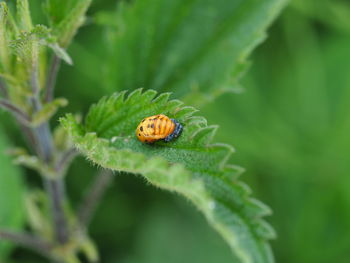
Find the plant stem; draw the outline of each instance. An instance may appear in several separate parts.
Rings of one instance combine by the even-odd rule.
[[[5,99],[1,99],[0,97],[0,107],[15,115],[19,121],[23,124],[27,125],[30,123],[31,119],[29,116],[18,107],[9,101]]]
[[[82,228],[86,228],[89,224],[96,209],[106,190],[113,178],[112,172],[108,170],[104,170],[99,173],[85,196],[84,200],[83,200],[78,213],[78,218]]]
[[[18,107],[9,101],[7,88],[6,83],[2,80],[0,78],[0,91],[4,97],[5,99],[0,99],[0,107],[4,108],[4,109],[13,114],[16,118],[21,130],[22,130],[23,135],[33,149],[35,148],[35,138],[32,133],[30,127],[29,129],[28,125],[31,120],[31,119],[28,114],[24,112]]]
[[[62,177],[58,175],[54,178],[48,178],[43,175],[45,188],[50,198],[51,212],[53,219],[53,225],[55,232],[56,241],[61,244],[65,244],[69,240],[68,226],[64,210],[65,195],[64,182]],[[46,164],[52,165],[54,150],[52,136],[48,120],[36,128],[32,128],[32,132],[36,139],[37,145],[36,149],[39,156]],[[34,112],[38,111],[43,107],[40,98],[40,92],[38,77],[38,67],[36,62],[33,65],[31,77],[31,84],[33,93],[32,102]]]
[[[0,79],[0,91],[5,98],[9,97],[8,96],[8,94],[6,86],[4,82]]]
[[[64,198],[65,194],[64,183],[62,179],[56,180],[58,179],[45,179],[44,184],[45,182],[45,188],[50,198],[51,207],[55,232],[56,240],[61,244],[65,244],[69,239],[69,234],[66,219],[64,212]]]
[[[59,57],[54,54],[52,58],[50,69],[49,68],[49,73],[46,85],[46,91],[44,101],[47,102],[51,102],[54,96],[54,89],[56,82],[58,71],[60,66],[61,60]]]
[[[51,244],[48,242],[38,238],[26,233],[17,233],[7,230],[0,230],[0,239],[6,240],[14,243],[18,245],[35,251],[44,256],[49,257],[50,257],[50,255],[49,251],[53,248],[53,244]]]
[[[62,158],[56,163],[55,169],[58,174],[60,174],[68,167],[71,162],[78,154],[78,152],[73,148],[68,150],[62,154]]]
[[[51,212],[53,219],[54,226],[56,239],[61,245],[67,242],[69,238],[68,227],[64,211],[65,193],[63,178],[59,175],[55,178],[48,178],[43,175],[45,188],[49,196],[51,205]],[[38,127],[33,130],[37,143],[38,154],[43,161],[48,164],[52,163],[54,148],[53,150],[52,136],[50,128],[48,122],[45,122]]]

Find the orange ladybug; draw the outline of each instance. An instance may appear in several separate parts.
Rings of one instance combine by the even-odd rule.
[[[156,115],[152,116],[146,118],[141,121],[136,130],[136,135],[139,140],[144,143],[152,143],[159,140],[164,140],[166,143],[176,138],[181,134],[183,127],[179,122],[174,119],[171,119],[165,115],[161,114]]]

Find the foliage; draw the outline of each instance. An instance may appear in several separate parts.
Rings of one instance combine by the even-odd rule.
[[[72,8],[68,11],[66,16],[65,17],[58,25],[56,29],[56,36],[57,34],[59,40],[59,44],[63,47],[67,47],[70,43],[75,35],[79,27],[84,23],[85,15],[86,12],[92,1],[93,0],[78,0]]]
[[[256,200],[249,197],[250,191],[246,185],[237,180],[240,170],[236,167],[225,163],[234,149],[226,145],[213,143],[212,139],[216,130],[217,126],[207,126],[204,118],[192,115],[196,110],[190,107],[182,107],[180,101],[174,100],[168,101],[169,94],[164,93],[156,97],[156,91],[149,90],[142,94],[140,89],[135,91],[125,98],[123,92],[104,99],[91,108],[86,117],[85,126],[78,126],[71,114],[61,121],[71,135],[76,146],[83,154],[95,163],[105,168],[142,175],[153,185],[172,191],[178,192],[188,198],[203,212],[210,223],[225,239],[242,262],[272,262],[271,254],[265,240],[274,237],[274,232],[260,217],[270,213],[268,208]],[[181,135],[174,143],[159,143],[151,146],[142,144],[135,138],[135,128],[140,120],[148,116],[154,115],[161,112],[177,120],[184,124],[184,130]]]
[[[78,253],[83,254],[90,262],[96,261],[98,257],[95,247],[83,230],[83,226],[76,226],[78,221],[70,210],[65,194],[63,178],[68,166],[75,155],[71,148],[57,147],[51,133],[49,121],[59,108],[67,104],[67,100],[61,98],[53,99],[53,92],[60,59],[64,60],[69,64],[73,63],[65,50],[83,21],[84,14],[91,1],[78,1],[57,26],[52,28],[39,24],[35,24],[32,18],[29,1],[25,0],[17,0],[15,17],[5,2],[0,2],[0,87],[1,95],[0,104],[1,108],[11,113],[31,151],[20,149],[10,151],[17,156],[16,164],[21,164],[34,169],[39,173],[44,183],[46,192],[27,190],[28,194],[24,195],[23,189],[16,188],[16,168],[8,164],[8,158],[4,157],[0,160],[3,164],[4,171],[1,175],[1,183],[0,238],[31,249],[53,261],[72,263],[78,262]],[[22,197],[26,202],[26,218],[30,233],[16,231],[19,226],[19,215],[22,211],[20,205]],[[69,145],[69,140],[66,136],[61,145]],[[2,252],[6,254],[6,246]]]
[[[220,141],[234,144],[239,154],[232,156],[226,163],[238,163],[247,168],[244,178],[257,197],[272,206],[275,214],[270,220],[278,234],[278,240],[271,243],[277,262],[294,263],[309,263],[348,262],[350,240],[346,230],[350,228],[348,164],[349,132],[349,73],[349,21],[350,7],[347,1],[293,0],[283,15],[270,30],[268,40],[252,54],[252,67],[246,77],[239,80],[250,64],[248,60],[249,54],[265,36],[267,28],[286,1],[269,0],[227,1],[138,0],[130,1],[96,0],[86,17],[87,0],[23,0],[13,1],[0,1],[0,104],[20,110],[25,116],[14,114],[12,118],[1,112],[0,118],[3,131],[17,148],[11,151],[15,156],[15,162],[29,168],[25,169],[27,189],[12,190],[10,173],[0,172],[0,193],[0,221],[4,222],[1,212],[8,208],[8,197],[21,202],[24,191],[27,211],[25,229],[49,242],[54,241],[55,253],[69,255],[66,261],[77,262],[77,254],[84,250],[93,261],[98,256],[89,235],[98,246],[101,262],[164,262],[168,261],[186,263],[239,262],[238,256],[230,257],[229,250],[218,235],[214,244],[215,234],[192,206],[183,211],[182,206],[186,204],[179,196],[144,185],[144,176],[136,177],[126,172],[118,172],[111,190],[107,194],[95,219],[89,227],[79,228],[78,203],[91,181],[100,178],[84,158],[78,158],[71,164],[72,145],[62,127],[55,127],[52,141],[55,148],[53,162],[45,163],[28,139],[28,131],[42,129],[49,121],[52,126],[58,125],[56,113],[62,116],[62,112],[84,112],[96,98],[116,91],[154,88],[159,92],[170,91],[178,98],[190,105],[198,105],[210,123],[218,123],[217,136]],[[83,125],[77,124],[84,137],[100,142],[99,146],[115,150],[139,155],[143,158],[160,160],[160,167],[166,167],[176,144],[180,144],[186,133],[170,144],[161,143],[151,146],[143,145],[134,140],[133,128],[129,128],[132,145],[127,145],[113,132],[120,133],[119,128],[105,133],[104,127],[95,137],[90,134],[98,125],[91,116]],[[72,241],[59,246],[54,228],[50,195],[35,173],[41,174],[41,180],[62,178],[67,186],[63,213],[67,219]],[[48,262],[28,250],[16,247],[12,254],[5,248],[6,262]],[[45,97],[51,73],[58,69],[52,62],[56,56],[64,61],[55,92],[62,98],[47,101]],[[40,110],[33,109],[32,100],[35,96],[32,87],[33,68],[38,70],[39,96],[43,105]],[[15,169],[3,153],[0,162],[4,170]],[[176,162],[186,171],[186,160],[178,158]],[[240,93],[217,97],[225,91]],[[212,188],[205,181],[202,185],[205,191]],[[22,219],[10,227],[15,231]],[[56,167],[62,161],[64,165],[57,172]],[[136,121],[121,128],[137,125]],[[22,122],[18,125],[14,124],[17,118]],[[68,100],[70,105],[61,110]],[[76,34],[79,26],[85,27]],[[239,87],[242,81],[246,89]],[[114,111],[105,110],[114,116]],[[131,164],[121,163],[124,167]]]
[[[221,98],[216,102],[222,106],[209,105],[203,109],[208,119],[220,123],[222,127],[218,132],[218,137],[225,142],[233,139],[238,152],[237,161],[247,167],[246,177],[250,184],[255,186],[256,194],[274,208],[274,215],[271,221],[278,231],[278,242],[272,243],[277,262],[305,262],[310,263],[347,262],[349,257],[350,237],[344,234],[344,229],[350,229],[349,196],[349,157],[348,150],[350,146],[349,135],[349,95],[350,78],[346,72],[349,67],[350,55],[347,48],[350,44],[350,31],[343,28],[347,26],[343,22],[341,27],[334,28],[335,23],[343,18],[341,14],[350,11],[350,6],[332,19],[327,19],[338,5],[346,4],[342,1],[324,2],[321,6],[319,1],[299,1],[297,8],[293,5],[284,13],[272,30],[271,37],[267,43],[255,53],[253,67],[244,80],[246,91],[238,96],[229,96]],[[308,16],[303,12],[313,6],[312,13]],[[295,39],[299,39],[297,47]],[[301,5],[304,11],[300,11]]]
[[[265,31],[267,27],[279,12],[287,1],[281,0],[271,0],[263,1],[249,0],[243,1],[207,0],[203,1],[173,0],[146,0],[138,1],[131,5],[119,5],[117,11],[117,17],[108,13],[98,13],[97,21],[110,27],[106,34],[106,44],[108,48],[103,61],[104,86],[111,90],[133,89],[143,87],[160,91],[173,91],[176,97],[191,96],[191,103],[196,98],[201,98],[205,101],[228,91],[233,91],[237,89],[238,79],[248,66],[247,57],[251,52],[265,37]],[[94,75],[99,78],[101,72],[97,71]]]

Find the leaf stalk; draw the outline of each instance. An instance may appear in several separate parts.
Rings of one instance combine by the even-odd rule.
[[[96,210],[99,203],[107,189],[113,179],[113,173],[109,170],[104,170],[97,175],[94,181],[91,185],[90,188],[85,196],[84,200],[83,200],[78,213],[78,217],[81,227],[86,229],[91,221],[93,215]]]
[[[1,99],[0,97],[0,107],[16,116],[19,121],[23,124],[28,126],[31,120],[30,116],[23,111],[19,107],[15,105],[11,102],[5,99]]]
[[[61,61],[61,60],[55,53],[52,58],[51,64],[50,66],[49,73],[46,85],[46,91],[44,101],[47,103],[52,101],[54,96],[54,88],[56,83],[58,71],[60,67]]]
[[[21,246],[32,250],[42,255],[50,258],[50,252],[53,248],[53,244],[27,233],[18,233],[11,231],[3,229],[0,229],[0,239],[6,240],[11,242],[19,246]]]

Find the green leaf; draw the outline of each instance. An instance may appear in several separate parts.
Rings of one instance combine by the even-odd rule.
[[[238,79],[247,68],[247,58],[251,52],[265,37],[265,32],[268,26],[278,14],[287,1],[283,0],[215,0],[205,0],[201,1],[189,0],[137,0],[132,5],[119,9],[115,20],[119,21],[117,29],[114,25],[110,28],[110,33],[106,39],[110,48],[104,62],[107,82],[105,86],[121,90],[125,89],[132,90],[136,87],[145,87],[162,91],[173,91],[177,97],[185,96],[189,93],[199,91],[216,95],[236,88]]]
[[[28,224],[31,229],[36,235],[47,239],[51,239],[53,235],[52,230],[51,223],[49,219],[49,202],[48,197],[45,192],[41,190],[36,189],[30,191],[26,193],[25,198],[25,205]]]
[[[16,9],[17,7],[17,19],[19,23],[20,28],[25,31],[29,31],[31,30],[33,26],[31,18],[28,0],[17,0]]]
[[[44,4],[44,10],[47,15],[52,26],[54,26],[58,24],[62,21],[72,8],[74,5],[75,0],[46,0]]]
[[[83,23],[85,19],[85,14],[92,1],[93,0],[78,0],[65,17],[62,21],[58,24],[56,32],[55,32],[58,39],[58,42],[61,47],[66,48],[70,43],[79,28]]]
[[[0,72],[4,72],[8,70],[9,66],[9,53],[8,46],[7,31],[8,13],[9,11],[7,7],[6,3],[2,2],[0,4]]]
[[[62,98],[57,98],[51,102],[44,105],[42,109],[34,114],[32,118],[31,124],[36,127],[43,123],[44,122],[49,120],[57,111],[60,107],[63,107],[67,105],[68,103],[68,101],[66,99]]]
[[[39,45],[46,45],[46,44],[54,41],[53,37],[50,34],[50,29],[43,25],[37,25],[31,29],[27,31],[23,31],[18,35],[16,39],[11,41],[10,46],[12,50],[19,58],[24,60],[32,64],[32,60],[34,60],[33,56],[38,52]]]
[[[55,43],[47,45],[53,50],[57,57],[58,57],[66,62],[67,64],[72,65],[73,65],[73,62],[71,58],[68,54],[65,49],[61,48],[57,43]]]
[[[68,115],[61,120],[62,125],[67,129],[78,150],[88,158],[100,166],[117,171],[124,171],[144,176],[148,182],[160,188],[180,193],[192,201],[204,214],[209,222],[222,236],[230,246],[241,262],[250,263],[274,262],[269,246],[266,241],[274,235],[273,231],[260,217],[271,212],[264,205],[250,197],[250,191],[247,185],[236,179],[243,169],[226,163],[234,149],[230,146],[211,142],[218,126],[207,126],[205,118],[193,115],[197,109],[182,106],[182,102],[177,100],[168,100],[170,93],[164,93],[159,95],[153,90],[149,90],[143,93],[138,89],[125,98],[125,91],[103,99],[91,108],[85,119],[84,125],[78,124],[72,115]],[[165,114],[171,118],[177,119],[184,127],[182,134],[177,140],[167,143],[161,141],[151,145],[143,144],[136,139],[135,129],[140,121],[144,118],[159,113]]]
[[[21,153],[21,152],[17,154],[12,154],[17,158],[13,160],[15,164],[22,165],[26,167],[37,171],[39,174],[44,175],[48,178],[54,178],[56,174],[56,171],[51,167],[42,161],[36,156],[27,154],[26,152]]]
[[[18,167],[14,166],[11,161],[11,158],[4,153],[9,146],[2,130],[0,130],[0,154],[1,152],[0,165],[1,168],[0,177],[0,229],[5,228],[14,230],[18,229],[22,227],[23,219],[23,201],[22,197],[23,191],[23,187],[21,179],[21,173]],[[5,259],[10,251],[11,245],[0,240],[0,261]]]
[[[51,29],[39,24],[34,26],[32,30],[28,31],[22,31],[16,39],[11,42],[11,46],[15,54],[17,54],[20,58],[28,60],[32,58],[33,46],[47,46],[52,49],[57,56],[65,61],[67,64],[72,65],[73,63],[71,58],[64,49],[59,46],[55,37],[51,33]]]

